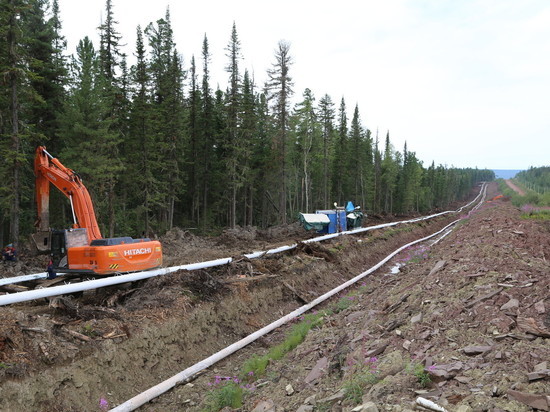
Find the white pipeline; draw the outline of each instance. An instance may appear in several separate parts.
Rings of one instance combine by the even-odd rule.
[[[151,277],[160,276],[183,270],[195,270],[224,265],[232,262],[233,258],[229,257],[214,260],[159,269],[127,274],[112,277],[102,278],[76,283],[47,288],[8,294],[0,296],[0,306],[23,302],[37,299],[78,292],[109,286],[146,279]],[[407,220],[382,224],[364,228],[360,228],[348,231],[324,235],[302,241],[304,243],[310,243],[323,241],[345,235],[355,234],[402,224],[414,223],[423,220],[431,219],[446,214],[459,212],[464,208],[469,206],[481,196],[484,191],[484,185],[479,194],[473,201],[459,209],[455,212],[451,211],[447,211],[423,217]],[[255,259],[264,256],[284,252],[296,248],[298,244],[294,244],[280,247],[266,251],[254,252],[243,256],[249,259]],[[37,276],[42,277],[45,273],[39,273],[31,276]],[[15,283],[13,280],[8,283]]]
[[[166,380],[134,397],[120,405],[112,409],[111,412],[121,412],[132,411],[171,389],[178,384],[187,380],[199,372],[209,367],[268,333],[299,316],[370,274],[381,267],[397,254],[407,248],[421,242],[425,241],[442,233],[460,220],[456,220],[437,232],[425,237],[406,244],[393,252],[374,266],[332,290],[320,296],[308,304],[301,307],[250,335],[207,358],[188,368]]]
[[[20,276],[5,278],[0,278],[0,286],[2,286],[10,284],[15,284],[29,281],[33,280],[44,279],[49,275],[45,272],[41,272],[41,273]]]

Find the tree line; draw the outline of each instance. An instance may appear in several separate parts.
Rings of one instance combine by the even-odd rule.
[[[518,173],[518,174],[514,177],[528,188],[540,194],[550,193],[550,166],[545,166],[543,167],[531,167]]]
[[[15,241],[32,231],[35,215],[32,160],[36,146],[46,145],[50,153],[79,173],[91,193],[104,236],[129,235],[159,235],[175,226],[209,231],[213,228],[255,225],[264,227],[296,220],[298,212],[309,212],[351,200],[370,213],[404,214],[447,207],[452,202],[464,199],[477,181],[493,179],[494,173],[486,170],[450,168],[432,163],[427,168],[406,145],[401,151],[392,146],[389,131],[380,136],[363,125],[357,104],[350,120],[344,97],[337,103],[327,93],[318,99],[310,89],[304,90],[299,98],[294,97],[290,43],[278,42],[265,84],[257,85],[249,71],[242,68],[242,47],[235,22],[231,28],[225,50],[227,81],[225,90],[211,86],[211,51],[205,34],[200,57],[192,56],[186,65],[174,42],[170,13],[136,30],[137,40],[133,52],[135,63],[129,66],[111,0],[106,0],[104,20],[98,28],[100,41],[96,46],[87,36],[79,41],[75,54],[67,57],[58,0],[0,0],[0,83],[0,241]],[[52,190],[50,219],[52,227],[67,228],[71,214],[67,200]]]

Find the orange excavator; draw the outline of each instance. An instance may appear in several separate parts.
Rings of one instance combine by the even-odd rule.
[[[34,164],[38,218],[37,222],[38,232],[33,235],[33,239],[40,252],[51,252],[54,269],[60,272],[106,275],[124,272],[135,272],[159,267],[162,263],[162,248],[160,242],[144,238],[134,239],[130,237],[103,238],[97,222],[91,197],[79,176],[72,170],[62,165],[60,161],[49,154],[44,146],[39,146],[36,150]],[[73,222],[72,229],[54,230],[49,228],[49,208],[50,182],[70,200]]]

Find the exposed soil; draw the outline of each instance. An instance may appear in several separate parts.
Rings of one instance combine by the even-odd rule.
[[[506,179],[505,182],[509,187],[521,196],[525,196],[525,191],[524,191],[516,185],[509,179]]]
[[[380,410],[406,411],[418,395],[430,399],[448,410],[509,411],[550,410],[550,379],[550,282],[549,278],[550,222],[520,219],[520,211],[504,199],[488,202],[461,222],[450,234],[427,250],[426,245],[402,253],[384,268],[370,275],[359,284],[317,310],[339,307],[341,311],[325,316],[321,325],[309,332],[305,341],[281,360],[269,363],[265,376],[249,377],[242,411],[348,410],[371,400]],[[457,216],[340,238],[257,260],[238,259],[231,265],[199,271],[179,273],[87,293],[78,298],[63,297],[3,307],[0,325],[0,411],[99,411],[105,402],[112,408],[249,334],[369,268],[398,247],[444,227]],[[304,238],[304,230],[296,225],[264,232],[251,229],[229,231],[217,239],[204,239],[176,229],[162,239],[167,266],[249,253]],[[189,384],[179,386],[140,409],[147,411],[200,411],[205,407],[205,400],[219,376],[237,376],[244,362],[255,354],[262,355],[285,337],[291,324],[263,338],[206,371]],[[376,378],[362,389],[360,398],[351,399],[340,390],[364,367]],[[420,364],[421,376],[429,375],[422,386],[412,370]],[[397,260],[404,264],[396,275],[388,272]],[[496,184],[491,184],[488,199],[496,195]]]

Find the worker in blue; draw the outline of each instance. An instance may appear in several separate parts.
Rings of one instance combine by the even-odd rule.
[[[56,271],[55,273],[53,261],[54,260],[50,259],[47,268],[47,279],[55,279],[57,276]]]
[[[2,260],[5,261],[15,261],[16,259],[16,250],[13,246],[13,244],[8,244],[2,251]]]

